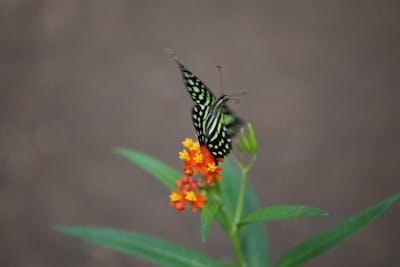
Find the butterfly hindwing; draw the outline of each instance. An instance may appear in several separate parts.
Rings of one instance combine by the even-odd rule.
[[[232,147],[231,144],[231,138],[228,136],[226,127],[223,124],[223,115],[221,112],[221,116],[219,118],[220,122],[217,122],[218,125],[213,133],[209,138],[210,139],[206,140],[207,146],[212,155],[216,158],[222,158],[229,153]]]
[[[225,125],[227,134],[229,137],[233,137],[236,134],[242,123],[242,121],[230,110],[228,106],[224,103],[221,108],[222,109],[223,117],[223,124]]]
[[[199,104],[195,104],[192,109],[192,118],[193,124],[195,128],[196,134],[201,145],[205,144],[205,132],[206,128],[205,124],[206,122],[205,118],[207,118],[210,110],[210,106],[204,106]]]
[[[236,133],[241,123],[241,120],[237,118],[229,108],[225,105],[224,101],[220,98],[212,108],[212,116],[207,117],[206,128],[206,141],[208,148],[215,158],[222,158],[229,153],[232,148],[231,139]]]

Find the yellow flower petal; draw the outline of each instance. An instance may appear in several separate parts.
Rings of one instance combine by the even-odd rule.
[[[188,150],[181,150],[183,151],[179,152],[179,159],[184,160],[186,161],[190,159],[189,154],[187,151]]]
[[[210,172],[215,172],[217,170],[217,166],[216,166],[215,162],[210,162],[212,163],[208,163],[207,167],[207,171]]]
[[[170,195],[170,197],[169,195],[171,201],[173,202],[177,202],[181,200],[182,198],[183,197],[176,192],[174,190]]]
[[[193,140],[189,138],[186,138],[182,143],[184,147],[189,148],[193,145]]]
[[[198,141],[194,142],[193,142],[190,148],[190,150],[195,151],[200,151],[200,145]]]
[[[196,163],[200,163],[199,164],[203,162],[203,156],[201,152],[196,152],[195,157],[194,155],[193,159]]]
[[[194,202],[197,200],[195,193],[192,191],[190,191],[186,193],[185,198],[185,199],[189,201]]]

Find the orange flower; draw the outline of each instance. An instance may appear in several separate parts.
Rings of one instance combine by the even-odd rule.
[[[176,186],[178,190],[172,190],[170,197],[170,204],[180,211],[184,210],[187,204],[192,205],[192,209],[194,213],[198,208],[203,208],[207,197],[200,194],[199,188],[209,187],[212,188],[216,185],[212,183],[214,178],[218,179],[222,178],[219,172],[222,170],[222,166],[218,166],[218,162],[223,162],[222,158],[215,159],[208,149],[206,145],[200,145],[198,141],[194,142],[191,138],[186,138],[182,143],[185,148],[179,154],[179,159],[184,160],[183,171],[184,175],[180,180],[176,181]],[[198,184],[193,177],[199,171],[201,174]]]
[[[193,213],[197,211],[197,208],[204,208],[204,204],[202,203],[208,198],[205,196],[203,196],[199,193],[201,192],[188,191],[185,196],[185,200],[189,202],[192,206]]]
[[[182,143],[184,147],[188,148],[192,147],[193,143],[193,140],[189,138],[186,138]]]
[[[184,200],[184,194],[183,196],[182,192],[177,192],[176,190],[172,190],[172,192],[169,197],[170,197],[170,205],[175,207],[177,210],[181,211],[185,209],[185,205],[183,204]]]
[[[215,162],[211,162],[207,164],[207,183],[211,183],[214,177],[215,179],[221,180],[222,178],[220,174],[219,173],[222,169],[222,167],[216,165]]]
[[[181,211],[185,209],[187,203],[191,205],[193,212],[197,212],[197,208],[203,208],[204,206],[203,202],[208,198],[201,195],[199,191],[199,188],[196,181],[192,178],[186,177],[188,176],[183,176],[181,179],[176,181],[176,186],[180,191],[174,190],[173,189],[169,197],[170,197],[170,205],[175,207],[177,210]]]
[[[188,154],[187,150],[181,150],[183,151],[179,152],[179,158],[186,161],[190,160],[189,153]]]

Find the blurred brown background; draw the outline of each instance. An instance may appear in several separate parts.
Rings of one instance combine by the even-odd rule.
[[[1,1],[0,8],[0,266],[153,266],[143,262],[51,231],[51,225],[94,225],[129,229],[157,236],[199,249],[221,261],[234,255],[223,233],[214,224],[206,244],[200,242],[198,214],[178,213],[168,205],[168,190],[144,172],[110,152],[112,147],[119,146],[137,149],[155,156],[178,168],[181,164],[177,157],[181,139],[194,134],[190,116],[191,101],[182,83],[179,70],[162,48],[172,47],[181,60],[219,95],[219,80],[215,65],[223,65],[225,93],[248,92],[233,109],[245,120],[252,122],[259,137],[260,148],[258,164],[250,177],[262,204],[304,204],[320,207],[330,212],[330,217],[268,223],[273,259],[277,259],[283,252],[306,238],[375,203],[399,190],[400,158],[400,81],[400,4],[396,1],[79,1]],[[399,266],[399,205],[397,204],[373,224],[328,253],[307,264],[311,266]]]

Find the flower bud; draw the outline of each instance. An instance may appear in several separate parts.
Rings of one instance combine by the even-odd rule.
[[[179,202],[175,204],[175,208],[179,211],[183,211],[185,209],[185,205],[183,203]]]

